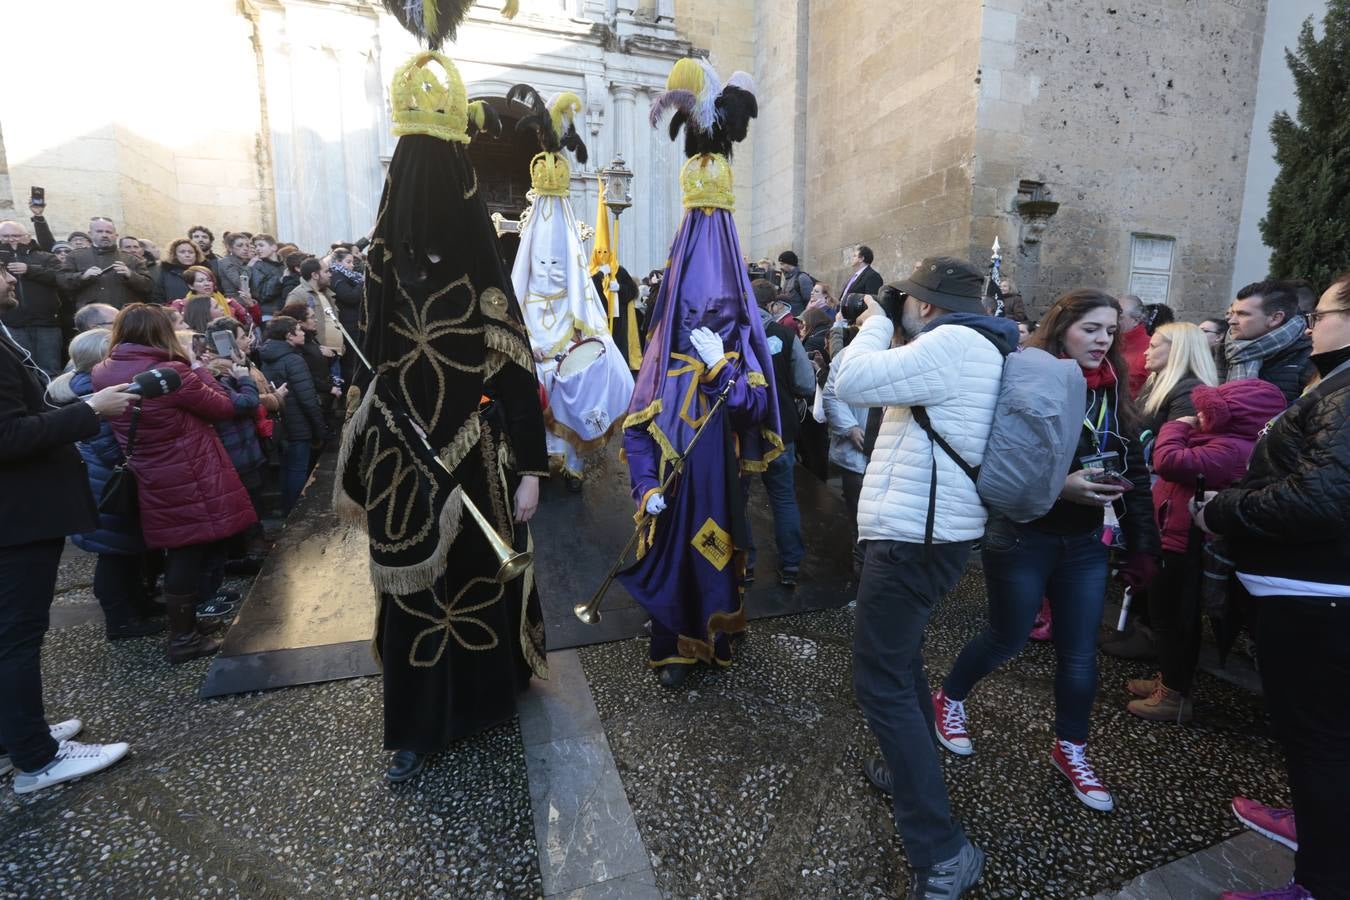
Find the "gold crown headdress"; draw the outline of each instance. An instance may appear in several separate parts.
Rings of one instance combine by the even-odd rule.
[[[464,84],[452,60],[439,52],[428,50],[415,55],[396,72],[390,88],[394,135],[424,134],[454,142],[467,143],[479,131],[500,132],[500,123],[492,109],[482,101],[468,102]]]

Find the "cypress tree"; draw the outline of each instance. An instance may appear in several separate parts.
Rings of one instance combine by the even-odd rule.
[[[1270,130],[1280,171],[1270,192],[1267,216],[1259,223],[1264,242],[1272,248],[1271,275],[1276,278],[1306,278],[1320,292],[1335,276],[1350,269],[1350,37],[1350,0],[1328,0],[1322,39],[1316,38],[1311,17],[1303,23],[1295,51],[1286,50],[1286,61],[1294,77],[1297,101],[1297,121],[1281,110],[1273,119]],[[1267,14],[1276,15],[1274,2]]]

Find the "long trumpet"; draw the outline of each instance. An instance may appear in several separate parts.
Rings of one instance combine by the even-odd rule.
[[[499,563],[499,567],[495,576],[496,581],[504,584],[520,576],[532,562],[532,553],[527,551],[517,551],[502,538],[465,491],[461,491],[463,507],[482,531]],[[324,313],[343,335],[348,347],[355,352],[358,359],[374,378],[376,371],[339,320],[331,306],[320,303]],[[430,444],[424,433],[400,406],[395,406],[399,413],[409,419],[412,429],[419,437],[424,446],[440,467],[453,478],[453,473]]]
[[[574,613],[579,620],[588,625],[598,624],[602,617],[598,607],[616,577],[617,573],[638,539],[643,529],[654,516],[643,509],[642,516],[621,552],[610,568],[603,582],[589,601],[574,605]],[[675,460],[670,471],[660,486],[659,491],[664,496],[677,476],[681,473],[686,459],[707,426],[724,404],[737,379],[731,378],[720,392],[715,403],[697,429],[683,452]]]

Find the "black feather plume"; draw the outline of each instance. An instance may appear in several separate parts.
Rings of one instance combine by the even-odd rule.
[[[474,0],[382,0],[382,4],[400,23],[407,30],[433,50],[437,50],[448,40],[453,40],[458,27],[473,4]],[[432,16],[426,16],[429,8]]]

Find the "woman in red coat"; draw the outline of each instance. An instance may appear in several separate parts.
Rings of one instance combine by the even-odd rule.
[[[1154,678],[1132,680],[1127,689],[1138,698],[1127,705],[1128,712],[1151,721],[1188,721],[1192,715],[1190,694],[1200,649],[1201,630],[1197,564],[1189,550],[1193,522],[1187,505],[1195,494],[1198,476],[1203,476],[1207,489],[1222,490],[1243,477],[1260,431],[1286,408],[1284,395],[1276,386],[1258,379],[1243,379],[1212,387],[1200,384],[1190,392],[1196,416],[1185,416],[1163,424],[1153,447],[1153,469],[1157,479],[1152,488],[1155,514],[1163,538],[1163,568],[1151,589],[1150,607],[1159,647],[1160,670]]]
[[[257,521],[251,502],[212,423],[235,416],[232,400],[178,341],[165,308],[134,303],[122,309],[113,324],[109,357],[92,370],[94,386],[123,383],[151,368],[173,368],[181,377],[181,387],[170,394],[140,402],[134,444],[127,456],[137,484],[142,530],[147,546],[166,549],[164,590],[170,625],[169,660],[176,663],[214,653],[220,644],[197,633],[196,612],[202,576],[224,552],[224,541]],[[125,453],[136,410],[134,406],[111,425]]]

